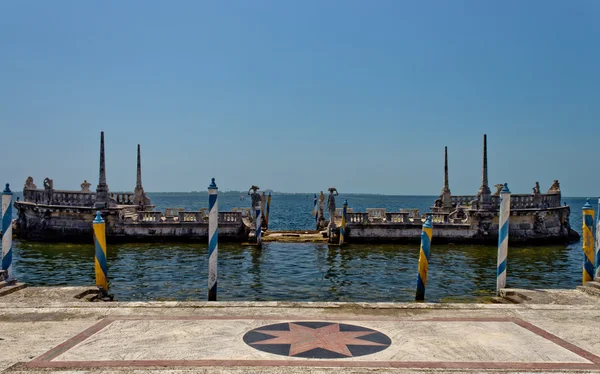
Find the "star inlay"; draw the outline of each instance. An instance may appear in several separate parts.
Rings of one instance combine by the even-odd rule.
[[[267,326],[254,330],[250,333],[261,334],[254,340],[247,343],[257,349],[279,354],[284,354],[284,347],[290,347],[286,355],[293,356],[301,355],[302,357],[317,358],[331,358],[331,354],[325,353],[329,351],[340,355],[332,357],[355,357],[348,346],[358,347],[361,355],[372,353],[387,348],[391,342],[386,336],[376,331],[357,326],[347,325],[341,331],[339,323],[313,323],[291,322],[291,323]],[[306,356],[307,352],[317,349],[315,355]],[[275,347],[270,351],[262,348],[261,346]],[[279,345],[282,349],[276,349]],[[324,354],[320,357],[319,352]]]

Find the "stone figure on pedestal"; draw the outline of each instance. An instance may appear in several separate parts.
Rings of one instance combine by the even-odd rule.
[[[30,189],[34,190],[38,188],[37,187],[34,183],[33,177],[29,176],[26,181],[24,188],[25,189]]]
[[[43,182],[44,187],[45,191],[46,197],[47,202],[50,203],[52,202],[53,192],[53,180],[47,177],[46,177]]]
[[[318,221],[326,219],[324,217],[325,197],[323,191],[321,191],[320,194],[318,201]]]
[[[330,222],[329,224],[330,228],[335,228],[335,213],[336,207],[335,200],[335,196],[338,196],[339,194],[336,188],[330,186],[329,190],[329,194],[327,204],[328,209],[330,217]]]
[[[91,192],[90,189],[91,184],[85,180],[84,181],[81,185],[81,192]]]
[[[256,214],[256,210],[260,207],[261,203],[261,197],[259,193],[258,194],[259,187],[254,185],[252,185],[248,191],[248,195],[251,196],[251,213],[250,215],[254,221]]]
[[[261,199],[260,203],[261,209],[261,218],[263,223],[265,222],[266,208],[266,202],[267,198],[265,192],[263,191],[261,195]]]

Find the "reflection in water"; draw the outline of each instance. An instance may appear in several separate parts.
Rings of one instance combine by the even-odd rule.
[[[278,243],[270,242],[260,248],[231,244],[220,244],[218,270],[219,300],[294,300],[317,301],[410,301],[414,299],[418,258],[418,244],[406,245],[349,245],[342,248],[312,243]],[[126,244],[109,246],[108,257],[111,292],[120,300],[206,300],[208,256],[206,245]],[[496,248],[491,246],[437,245],[433,242],[426,295],[427,301],[472,301],[482,297],[492,296],[495,290]],[[15,241],[15,271],[20,280],[35,285],[87,285],[94,284],[93,245],[27,243]],[[573,288],[579,284],[581,275],[581,249],[577,245],[565,248],[561,246],[539,247],[509,247],[508,286],[513,287],[536,288]]]

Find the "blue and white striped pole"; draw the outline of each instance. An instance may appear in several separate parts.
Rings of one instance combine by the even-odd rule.
[[[262,223],[261,214],[261,209],[260,205],[257,205],[256,210],[256,222],[255,220],[256,232],[255,234],[256,238],[256,244],[259,246],[263,245],[262,244],[262,232],[261,227]]]
[[[314,194],[313,201],[313,210],[315,217],[315,222],[318,226],[318,215],[317,200],[317,196],[318,195]]]
[[[7,182],[5,189],[2,194],[2,204],[1,208],[2,216],[2,246],[1,269],[7,271],[8,279],[9,281],[13,278],[12,255],[12,199],[13,195]]]
[[[347,215],[347,206],[348,204],[346,199],[343,204],[342,216],[342,220],[340,230],[339,244],[340,246],[344,244],[346,236]]]
[[[217,301],[217,270],[218,248],[218,189],[215,183],[215,178],[213,178],[208,188],[209,204],[209,227],[208,231],[209,249],[209,259],[208,264],[209,268],[208,285],[208,301]]]
[[[510,212],[510,198],[511,194],[506,182],[500,193],[501,200],[500,201],[498,236],[498,248],[497,271],[497,287],[496,294],[500,295],[500,290],[506,287],[506,277],[507,261]]]

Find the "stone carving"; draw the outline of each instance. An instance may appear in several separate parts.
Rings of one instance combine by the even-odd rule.
[[[540,194],[540,188],[539,183],[540,182],[536,181],[535,186],[531,189],[533,190],[533,194]]]
[[[450,222],[457,223],[468,223],[469,221],[469,216],[467,212],[464,208],[457,208],[457,209],[449,214],[448,218]]]
[[[493,196],[499,196],[501,192],[501,191],[504,186],[503,184],[495,184],[494,187],[496,187],[497,190],[494,192]]]
[[[551,186],[548,191],[548,194],[559,194],[561,193],[559,181],[558,180],[554,180],[554,182]]]
[[[327,204],[328,210],[330,215],[330,219],[332,222],[335,215],[336,205],[335,200],[335,196],[338,196],[339,194],[336,188],[332,187],[330,189],[329,187],[329,192]]]
[[[321,191],[319,196],[318,203],[319,210],[318,211],[319,216],[318,217],[319,220],[324,220],[324,215],[325,197],[323,191]]]
[[[91,184],[85,180],[84,181],[81,185],[81,192],[91,192],[90,189]]]
[[[252,209],[251,216],[254,219],[257,210],[261,204],[261,199],[262,201],[260,194],[256,191],[260,190],[258,186],[252,185],[248,191],[248,195],[251,196],[251,205]]]
[[[26,181],[24,187],[24,189],[30,189],[34,190],[38,188],[37,187],[34,183],[33,177],[29,176]]]
[[[536,233],[544,234],[547,233],[547,229],[545,225],[546,212],[544,211],[537,211],[534,216],[534,226],[533,228]]]
[[[46,190],[52,190],[53,188],[53,180],[47,177],[46,177],[43,182],[45,191]]]

